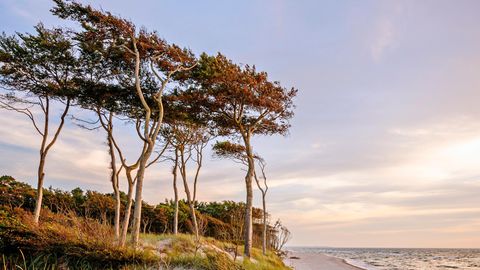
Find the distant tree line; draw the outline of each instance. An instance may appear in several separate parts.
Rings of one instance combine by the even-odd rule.
[[[263,224],[261,244],[266,252],[269,231],[266,216],[266,193],[268,189],[264,160],[253,150],[252,137],[260,135],[287,135],[294,108],[293,99],[298,91],[294,88],[288,89],[269,79],[266,72],[259,71],[252,65],[238,65],[222,54],[210,55],[203,53],[197,57],[188,49],[167,42],[154,31],[148,31],[123,18],[72,1],[54,0],[53,14],[62,19],[76,21],[78,29],[50,28],[38,23],[33,34],[1,35],[0,40],[0,84],[3,89],[0,99],[0,108],[18,112],[30,120],[33,129],[40,137],[37,187],[29,202],[23,201],[23,205],[34,212],[34,222],[39,223],[42,206],[54,211],[71,210],[112,224],[119,244],[125,246],[128,231],[132,232],[131,243],[137,245],[140,231],[163,232],[191,231],[197,238],[202,234],[212,235],[223,231],[212,224],[243,224],[241,231],[245,257],[250,257],[256,225]],[[48,155],[63,131],[68,114],[76,124],[86,129],[103,131],[109,155],[110,182],[113,190],[112,196],[95,192],[44,190],[45,170]],[[234,223],[220,213],[204,214],[217,206],[197,202],[198,184],[203,161],[203,150],[215,137],[217,141],[213,149],[218,156],[240,161],[245,169],[246,204],[224,203],[217,208],[231,207],[244,212]],[[175,197],[173,201],[153,207],[143,202],[143,189],[146,171],[160,162],[172,162],[172,181]],[[117,125],[126,125],[135,135],[130,139],[138,147],[136,156],[126,156],[125,147],[118,139]],[[263,214],[253,207],[254,180],[262,192]],[[187,201],[179,201],[179,184],[183,189]],[[126,194],[119,189],[122,178],[127,184]],[[85,118],[79,111],[89,112],[89,117]],[[262,173],[256,172],[259,163]],[[226,215],[235,212],[224,210]]]

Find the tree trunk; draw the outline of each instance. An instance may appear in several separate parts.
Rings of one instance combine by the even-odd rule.
[[[42,205],[43,195],[43,184],[45,175],[44,170],[46,158],[46,152],[45,150],[48,137],[49,125],[49,99],[47,95],[45,98],[45,105],[44,114],[45,120],[40,150],[40,158],[38,167],[37,178],[38,176],[36,203],[34,213],[34,223],[38,225]]]
[[[263,237],[262,246],[262,251],[264,255],[266,255],[267,247],[267,221],[266,202],[266,196],[265,192],[262,191],[263,217],[263,230],[262,239]]]
[[[194,232],[196,241],[200,240],[199,239],[199,233],[198,224],[195,211],[194,203],[192,199],[191,193],[188,185],[186,171],[186,162],[184,156],[184,151],[183,146],[180,150],[181,166],[180,168],[185,191],[187,199],[187,203],[188,203],[192,220],[192,221],[194,228]]]
[[[178,223],[179,203],[178,192],[177,183],[177,179],[178,159],[178,151],[179,150],[175,149],[175,162],[173,170],[173,178],[174,198],[174,204],[175,209],[174,211],[173,230],[173,234],[176,235],[178,234]]]
[[[145,234],[146,233],[146,229],[148,225],[149,222],[148,219],[144,222],[143,227],[143,233]]]
[[[120,235],[120,220],[121,202],[120,197],[118,177],[116,163],[115,151],[111,136],[108,136],[108,142],[109,152],[111,160],[110,159],[111,175],[111,183],[113,188],[115,199],[115,208],[114,223],[114,227],[115,239],[118,240]]]
[[[69,110],[70,106],[70,99],[67,99],[66,104],[60,119],[60,123],[55,132],[53,137],[47,145],[47,142],[49,130],[49,113],[50,101],[48,95],[45,98],[44,116],[45,116],[44,130],[42,136],[42,141],[40,151],[40,159],[38,169],[38,175],[37,192],[36,203],[34,213],[34,223],[38,225],[42,205],[43,195],[43,185],[45,173],[44,174],[44,169],[48,152],[55,143],[63,127],[65,122],[65,118]]]
[[[120,193],[118,187],[114,190],[115,201],[116,199],[115,206],[114,226],[115,234],[115,238],[118,240],[120,236],[120,220],[121,204],[121,200]],[[118,177],[117,180],[118,182]]]
[[[143,188],[143,184],[145,173],[147,162],[152,152],[154,144],[151,142],[149,142],[147,148],[140,161],[139,166],[137,173],[136,180],[136,184],[135,203],[133,221],[132,236],[131,243],[136,247],[138,243],[139,239],[140,230],[141,224],[141,215],[143,199],[142,196]]]
[[[137,43],[134,39],[133,43],[135,56],[135,86],[137,94],[145,111],[143,141],[145,142],[144,146],[144,150],[139,158],[139,167],[137,173],[134,215],[132,234],[132,244],[136,247],[138,243],[140,230],[141,220],[143,183],[145,175],[145,172],[148,161],[155,146],[155,142],[160,131],[161,125],[163,121],[164,111],[162,100],[163,91],[165,88],[169,78],[173,74],[171,74],[164,80],[160,78],[153,67],[153,62],[151,62],[151,66],[152,70],[162,83],[159,90],[153,97],[158,108],[158,117],[151,122],[152,111],[144,96],[141,85],[140,76],[140,54],[137,48]]]
[[[120,239],[120,246],[124,246],[125,244],[129,226],[129,222],[130,218],[132,205],[133,195],[133,191],[134,185],[133,181],[131,177],[131,170],[127,168],[126,169],[126,173],[128,181],[127,203],[125,210],[124,218],[122,226],[122,231]]]
[[[194,180],[193,195],[193,201],[196,206],[197,202],[197,184],[200,170],[201,170],[203,159],[203,149],[204,145],[203,144],[199,146],[198,147],[196,151],[197,151],[197,157],[196,164],[197,162],[197,167]]]
[[[262,187],[256,173],[254,175],[255,180],[258,187],[261,192],[262,196],[262,206],[263,214],[262,212],[263,219],[263,223],[262,244],[262,251],[264,255],[266,255],[267,247],[267,221],[266,200],[266,196],[268,189],[267,181],[266,178],[264,170],[264,164],[260,160],[260,165],[262,172],[265,188],[262,188]]]
[[[43,185],[45,173],[44,174],[44,169],[46,156],[43,150],[43,148],[40,152],[40,160],[38,168],[38,173],[37,192],[36,201],[34,213],[34,223],[38,225],[42,205],[43,195]],[[46,139],[45,135],[42,144],[43,146]]]
[[[243,136],[244,141],[245,145],[248,162],[248,169],[247,173],[245,177],[246,191],[246,198],[245,221],[245,232],[244,255],[247,259],[251,257],[251,253],[253,238],[253,195],[252,182],[254,174],[254,160],[252,148],[250,142],[250,133],[246,132]]]

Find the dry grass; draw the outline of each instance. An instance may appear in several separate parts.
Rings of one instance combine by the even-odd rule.
[[[221,270],[248,270],[252,269],[275,270],[288,269],[277,256],[272,253],[263,256],[260,250],[254,248],[253,253],[254,262],[233,261],[233,256],[226,252],[235,246],[229,243],[225,243],[212,238],[201,238],[198,243],[193,236],[184,234],[175,235],[160,235],[146,234],[141,236],[141,246],[136,249],[129,247],[121,248],[116,244],[111,226],[102,224],[95,220],[78,217],[74,214],[57,214],[44,209],[39,226],[33,223],[31,213],[21,209],[12,209],[2,208],[0,212],[0,250],[3,254],[0,263],[0,269],[147,269],[173,269],[179,267],[186,269]]]
[[[52,213],[45,209],[42,214],[42,218],[38,226],[33,223],[32,214],[19,208],[11,210],[6,209],[0,210],[0,247],[2,251],[9,259],[10,263],[17,263],[23,260],[24,265],[34,263],[50,268],[50,265],[62,265],[77,269],[115,268],[130,264],[146,264],[155,262],[159,259],[154,253],[147,250],[135,250],[131,248],[121,248],[116,245],[111,227],[100,223],[94,220],[77,217],[73,213],[68,215]],[[7,265],[3,267],[9,269]]]

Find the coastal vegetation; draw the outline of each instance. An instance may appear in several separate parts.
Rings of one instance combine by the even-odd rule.
[[[268,232],[269,250],[264,256],[260,249],[254,248],[252,261],[243,260],[242,233],[245,204],[229,201],[221,202],[197,203],[196,211],[199,220],[201,237],[192,236],[193,226],[189,216],[189,206],[184,200],[179,201],[179,214],[178,233],[173,235],[173,218],[175,207],[173,200],[151,206],[144,201],[139,242],[136,248],[130,245],[120,246],[114,234],[114,229],[111,225],[115,217],[115,203],[114,194],[104,194],[93,191],[84,191],[79,188],[69,191],[50,188],[44,190],[44,206],[38,225],[33,221],[32,212],[35,206],[35,189],[8,176],[1,176],[0,181],[0,247],[2,251],[3,269],[13,269],[17,266],[27,269],[106,269],[110,268],[141,269],[168,269],[179,266],[197,269],[286,269],[277,254],[278,243],[286,239],[277,238],[289,230],[285,227],[269,226]],[[261,224],[256,224],[254,231],[254,246],[260,246],[262,235]],[[262,210],[254,208],[254,219],[262,220]],[[122,210],[127,206],[126,194],[122,193]]]
[[[0,83],[3,89],[0,96],[0,108],[17,112],[25,116],[40,137],[37,183],[36,189],[5,175],[0,180],[0,244],[4,268],[79,268],[83,269],[128,267],[165,268],[180,266],[195,269],[283,269],[283,264],[278,256],[291,233],[279,222],[270,225],[266,208],[267,192],[266,161],[254,150],[252,138],[262,135],[286,135],[290,126],[297,90],[285,88],[252,65],[239,65],[220,53],[213,55],[203,53],[198,57],[190,50],[167,42],[154,31],[149,31],[123,18],[72,1],[54,0],[53,15],[78,23],[75,29],[48,28],[40,23],[35,28],[35,32],[10,36],[3,34],[0,38]],[[76,125],[86,129],[103,131],[109,157],[108,167],[113,194],[103,194],[96,191],[44,189],[44,181],[49,178],[45,169],[50,151],[55,151],[55,144],[65,128],[68,115]],[[242,162],[246,170],[245,180],[246,203],[226,202],[201,202],[197,201],[205,148],[215,139],[213,150],[217,156]],[[143,189],[147,169],[164,162],[171,162],[174,199],[154,206],[144,202]],[[118,139],[118,125],[132,129],[131,145],[138,146],[136,157],[126,155],[125,148]],[[262,193],[262,210],[253,207],[253,180]],[[187,200],[179,200],[179,186],[183,188]],[[127,192],[120,191],[120,181],[125,181]],[[60,108],[61,113],[58,117],[54,112]]]

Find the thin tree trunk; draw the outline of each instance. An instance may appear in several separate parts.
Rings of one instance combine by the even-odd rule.
[[[34,213],[34,223],[38,225],[42,205],[43,195],[43,184],[45,175],[44,170],[46,158],[46,154],[45,149],[48,136],[49,126],[49,100],[47,95],[45,103],[46,103],[44,111],[44,115],[45,119],[44,128],[42,136],[42,140],[40,150],[40,157],[37,175],[38,179],[37,186],[37,190],[36,203]]]
[[[159,78],[162,83],[160,89],[153,97],[158,108],[158,117],[152,122],[152,111],[145,98],[142,91],[140,79],[140,56],[136,42],[133,43],[135,54],[135,87],[139,98],[145,111],[143,140],[145,142],[143,151],[139,159],[139,167],[137,173],[137,178],[135,199],[134,218],[132,234],[132,244],[136,247],[138,243],[140,230],[141,221],[142,201],[143,183],[147,164],[155,145],[155,142],[160,131],[161,125],[163,121],[164,111],[162,100],[162,94],[171,75],[167,76],[167,79],[163,80]],[[152,71],[157,75],[156,71],[153,67],[153,62],[151,62]]]
[[[151,154],[153,148],[153,144],[149,142],[147,149],[141,158],[139,166],[137,173],[135,200],[134,213],[133,220],[132,237],[131,241],[134,246],[137,246],[139,239],[141,223],[141,215],[143,198],[142,197],[143,188],[143,184],[147,162],[147,161]]]
[[[38,224],[42,205],[43,195],[43,185],[45,173],[44,172],[45,161],[46,157],[45,154],[42,149],[40,152],[40,160],[38,168],[38,173],[37,192],[36,201],[34,213],[34,220],[35,224]],[[44,135],[44,139],[41,141],[45,141],[46,137]]]
[[[266,202],[266,195],[263,191],[262,193],[262,197],[263,211],[263,232],[262,239],[263,237],[262,246],[262,251],[264,255],[266,255],[267,247],[267,221]]]
[[[122,230],[120,240],[120,246],[124,246],[125,244],[129,226],[129,223],[131,212],[133,197],[133,193],[134,183],[131,176],[131,169],[126,168],[126,174],[128,181],[127,203],[125,210],[124,218],[122,226]]]
[[[247,176],[245,177],[246,189],[246,198],[245,221],[245,242],[244,255],[250,259],[252,246],[253,238],[253,200],[252,177],[252,173],[247,171]]]
[[[173,234],[176,235],[178,234],[178,223],[179,203],[178,192],[177,183],[177,179],[178,159],[178,151],[175,147],[175,158],[174,162],[175,162],[173,170],[173,178],[174,198],[174,206],[175,208],[174,213],[173,230]]]
[[[42,141],[40,151],[40,159],[38,169],[38,177],[37,190],[36,203],[34,211],[34,223],[38,225],[42,205],[43,195],[43,185],[45,173],[44,171],[46,160],[47,155],[52,146],[54,145],[63,127],[65,122],[65,118],[69,110],[70,106],[70,99],[67,100],[65,107],[60,119],[60,123],[55,132],[53,137],[49,143],[47,144],[48,135],[49,131],[49,113],[50,101],[48,95],[45,98],[45,104],[44,113],[45,117],[44,130],[42,136]]]
[[[150,221],[146,220],[143,225],[143,233],[145,234],[146,233],[146,229],[149,222]]]
[[[115,237],[118,241],[119,238],[120,232],[120,213],[121,205],[118,178],[116,163],[115,149],[114,148],[112,140],[110,136],[108,136],[108,144],[110,157],[111,177],[111,183],[113,188],[115,200],[115,206],[114,225],[114,229]],[[111,118],[110,116],[110,120],[111,122]]]
[[[197,162],[197,167],[194,180],[193,195],[193,200],[194,204],[196,204],[197,196],[197,184],[200,170],[201,170],[203,158],[203,144],[198,146],[196,147],[198,147],[196,151],[197,151],[197,157],[196,164]]]
[[[117,185],[117,187],[118,188],[114,189],[115,203],[115,218],[114,222],[115,238],[118,240],[120,236],[120,224],[121,204],[121,199],[119,190]],[[118,182],[118,174],[116,177]]]
[[[250,142],[250,133],[246,132],[243,136],[244,141],[245,145],[248,162],[248,169],[247,173],[245,177],[246,191],[246,198],[245,221],[245,232],[244,255],[245,257],[249,258],[251,257],[251,253],[253,238],[253,195],[252,182],[254,174],[254,160],[252,148]]]
[[[266,255],[267,247],[267,220],[266,199],[266,195],[268,191],[267,178],[266,180],[265,169],[265,165],[261,159],[260,160],[260,167],[262,171],[262,174],[264,182],[264,187],[262,187],[256,173],[254,175],[255,180],[258,187],[262,194],[262,198],[263,222],[262,245],[262,251],[264,255]]]
[[[107,133],[107,137],[110,155],[111,157],[112,179],[111,179],[116,201],[115,212],[115,219],[114,224],[115,230],[115,234],[120,246],[124,246],[129,226],[133,196],[133,190],[135,182],[132,178],[132,171],[138,166],[135,164],[129,166],[127,165],[121,150],[115,140],[113,133],[113,112],[109,112],[108,122],[104,120],[104,115],[101,111],[100,107],[96,107],[96,112],[102,126]],[[127,203],[122,224],[120,226],[121,212],[121,199],[119,185],[119,175],[122,169],[124,167],[128,185],[127,198]],[[116,167],[115,148],[122,164],[121,168],[117,171]],[[116,235],[118,230],[118,236]]]
[[[199,233],[198,224],[195,211],[194,202],[193,204],[191,193],[188,185],[186,171],[186,163],[184,154],[184,150],[183,145],[180,150],[181,166],[180,166],[182,178],[184,186],[184,188],[187,198],[187,202],[189,206],[191,216],[193,225],[194,227],[194,232],[196,241],[200,240],[199,239]]]
[[[117,171],[115,149],[113,135],[113,113],[111,112],[109,113],[108,122],[106,126],[103,121],[102,115],[98,109],[97,114],[101,123],[103,127],[107,133],[107,143],[109,151],[110,157],[110,161],[111,177],[110,179],[114,193],[115,201],[114,227],[114,231],[115,239],[119,241],[120,233],[120,220],[121,202],[119,186],[119,175],[120,171]]]

